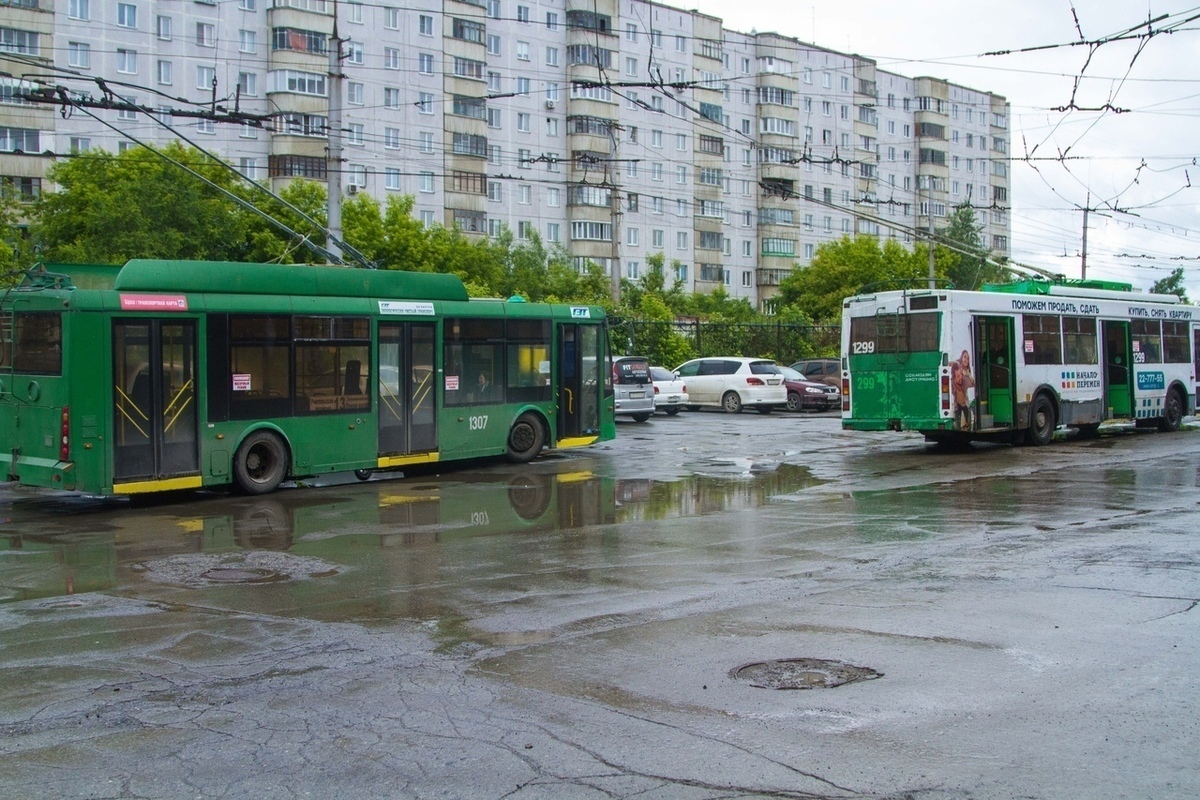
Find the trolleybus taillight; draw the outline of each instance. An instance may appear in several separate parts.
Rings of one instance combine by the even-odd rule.
[[[943,412],[948,412],[950,408],[950,376],[944,373],[941,377],[941,405]]]
[[[841,383],[842,403],[842,409],[844,412],[850,410],[850,381],[847,375],[843,375]]]
[[[60,461],[67,461],[69,458],[69,407],[63,407],[61,415],[60,447],[59,454]]]

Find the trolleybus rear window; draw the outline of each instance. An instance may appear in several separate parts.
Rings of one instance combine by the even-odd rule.
[[[34,312],[0,316],[0,367],[11,367],[17,373],[52,375],[60,375],[62,370],[62,327],[61,314],[52,312]]]
[[[929,313],[885,314],[852,318],[850,334],[851,344],[850,355],[880,353],[903,353],[936,351],[940,349],[939,338],[940,312]]]

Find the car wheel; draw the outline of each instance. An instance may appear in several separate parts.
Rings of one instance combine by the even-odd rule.
[[[801,399],[799,394],[795,392],[789,392],[787,396],[786,407],[789,412],[796,412],[801,410]]]
[[[742,412],[742,403],[739,395],[733,391],[728,391],[722,398],[722,408],[728,413],[734,414]]]
[[[243,441],[235,453],[233,466],[235,482],[240,490],[247,494],[257,495],[270,493],[276,489],[286,476],[288,468],[288,454],[287,447],[279,436],[272,431],[261,430],[250,433]]]
[[[630,415],[634,422],[641,423],[646,422],[651,416],[649,413],[639,413]]]
[[[686,408],[687,410],[692,412],[699,411],[702,407],[698,405],[687,405]]]
[[[677,406],[664,408],[664,412],[669,416],[674,416],[680,414],[681,408]]]
[[[1163,432],[1174,432],[1180,429],[1184,415],[1185,403],[1178,389],[1171,389],[1167,396],[1162,415],[1158,425],[1159,430]]]
[[[1030,410],[1030,420],[1028,432],[1030,442],[1036,446],[1045,446],[1051,442],[1057,425],[1056,417],[1053,405],[1049,398],[1044,394],[1039,394],[1034,400]]]
[[[539,454],[545,443],[545,431],[539,419],[531,413],[524,413],[518,417],[509,432],[507,459],[515,463],[524,463],[530,461]]]

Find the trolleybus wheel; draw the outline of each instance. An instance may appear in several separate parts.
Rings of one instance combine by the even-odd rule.
[[[543,447],[545,439],[545,432],[541,423],[535,415],[527,412],[519,416],[510,430],[508,438],[508,447],[507,456],[510,461],[517,463],[525,463],[536,457]]]
[[[1052,440],[1054,432],[1057,426],[1053,404],[1045,394],[1040,394],[1034,399],[1030,412],[1029,440],[1033,445],[1042,446],[1049,444]]]
[[[1161,432],[1171,432],[1178,431],[1181,427],[1184,414],[1184,401],[1178,389],[1171,389],[1168,393],[1163,409],[1163,413],[1158,426]]]
[[[356,478],[361,481],[365,481],[369,480],[373,473],[373,469],[357,469],[353,471]]]
[[[722,398],[722,407],[728,413],[736,414],[741,412],[742,408],[742,403],[739,395],[733,391],[729,391]]]
[[[286,476],[288,465],[288,456],[286,447],[278,435],[270,431],[260,430],[252,433],[246,437],[236,451],[233,465],[235,481],[239,489],[248,494],[264,494],[274,491]]]

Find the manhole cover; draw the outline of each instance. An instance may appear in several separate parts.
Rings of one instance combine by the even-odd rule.
[[[803,658],[773,660],[746,664],[731,670],[730,676],[737,680],[744,681],[757,688],[786,689],[832,688],[840,685],[882,677],[882,673],[867,667],[857,666],[834,660]]]
[[[216,568],[201,573],[200,577],[210,581],[224,583],[264,583],[287,580],[287,576],[272,570],[255,568]]]

